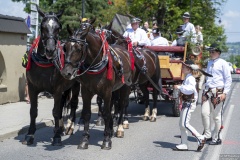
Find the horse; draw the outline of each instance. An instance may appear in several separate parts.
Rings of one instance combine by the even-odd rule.
[[[135,86],[139,86],[139,87],[143,94],[143,98],[145,103],[145,112],[143,116],[143,120],[146,121],[150,118],[150,122],[154,122],[156,121],[157,111],[157,98],[160,93],[161,95],[161,90],[162,84],[160,75],[161,75],[160,65],[158,57],[156,53],[155,52],[145,48],[133,48],[134,61],[134,65],[136,69],[136,71],[135,76],[133,82],[133,88],[135,88]],[[108,34],[109,34],[107,39],[108,43],[113,44],[117,44],[122,46],[130,51],[131,51],[131,47],[129,50],[129,46],[130,40],[128,40],[124,37],[120,33],[113,29],[111,29],[112,27],[112,22],[107,26],[102,27],[102,30],[106,30]],[[150,116],[149,96],[149,92],[148,88],[150,85],[154,89],[152,90],[153,100],[153,104],[152,115]]]
[[[61,145],[61,137],[63,125],[62,116],[62,108],[63,104],[62,97],[62,92],[63,92],[73,86],[75,82],[74,80],[67,80],[61,76],[60,72],[61,64],[62,64],[59,57],[59,53],[63,53],[61,47],[60,42],[58,39],[59,33],[61,29],[61,24],[59,20],[64,11],[60,11],[56,14],[52,12],[45,13],[36,5],[38,13],[43,18],[41,22],[40,28],[41,32],[40,36],[35,40],[31,49],[30,50],[28,58],[28,62],[26,71],[26,75],[29,89],[30,105],[30,126],[27,134],[21,144],[29,145],[33,144],[34,140],[34,134],[36,130],[36,118],[38,114],[38,94],[43,91],[46,91],[53,94],[54,102],[54,107],[52,111],[55,123],[54,134],[52,145],[57,146]],[[76,107],[72,109],[71,114],[74,118]]]
[[[67,25],[67,29],[70,37],[67,41],[64,47],[65,55],[65,63],[64,67],[61,72],[64,77],[70,80],[76,78],[81,84],[81,89],[83,104],[83,108],[81,117],[84,123],[84,132],[80,144],[78,145],[78,149],[87,149],[89,144],[89,123],[91,116],[91,101],[92,97],[96,94],[100,96],[104,100],[103,115],[105,125],[104,134],[104,139],[101,148],[107,150],[112,149],[112,143],[111,138],[114,132],[113,129],[113,120],[111,114],[110,107],[112,92],[117,91],[119,95],[119,104],[121,107],[126,106],[130,92],[130,86],[132,83],[132,78],[134,73],[131,69],[130,57],[127,50],[120,46],[116,45],[110,47],[106,42],[106,38],[104,38],[104,34],[99,35],[92,29],[92,24],[95,20],[86,23],[79,29],[73,32],[71,28]],[[118,131],[121,131],[122,125],[118,126]]]

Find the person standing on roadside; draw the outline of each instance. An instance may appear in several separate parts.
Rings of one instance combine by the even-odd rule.
[[[214,77],[207,77],[206,79],[205,88],[203,92],[202,99],[202,120],[204,128],[204,137],[205,135],[207,141],[212,141],[208,144],[213,145],[219,145],[222,143],[221,136],[221,131],[223,128],[223,110],[224,102],[228,93],[229,93],[232,81],[232,79],[228,64],[226,61],[220,58],[221,51],[218,45],[216,44],[212,44],[209,49],[210,55],[211,60],[208,63],[206,72],[210,74]],[[213,117],[213,119],[215,126],[212,136],[211,130],[210,119],[211,114]]]

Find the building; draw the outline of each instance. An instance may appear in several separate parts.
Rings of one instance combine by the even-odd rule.
[[[27,41],[27,34],[31,34],[31,33],[26,24],[24,19],[22,18],[4,15],[0,15],[0,71],[0,104],[11,102],[16,102],[24,99],[24,91],[26,79],[25,70],[21,64],[22,60],[21,59],[23,55],[26,51]]]

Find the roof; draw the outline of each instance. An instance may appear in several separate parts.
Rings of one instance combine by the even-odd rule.
[[[125,31],[127,27],[130,23],[130,19],[129,16],[119,14],[115,14],[115,16],[113,20],[112,29],[114,29],[120,33],[123,34]]]
[[[0,14],[0,32],[5,32],[16,33],[20,33],[31,34],[31,32],[27,26],[24,19],[23,18],[10,16]]]

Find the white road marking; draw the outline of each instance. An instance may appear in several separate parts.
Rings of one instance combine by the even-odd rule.
[[[205,159],[214,160],[218,160],[221,152],[222,147],[223,143],[222,145],[211,146],[207,146],[209,147],[207,153],[206,157],[205,155],[204,158]],[[222,131],[222,140],[223,142],[225,138],[228,130],[229,125],[232,115],[234,109],[234,105],[231,104],[229,108],[229,110],[227,114],[228,115],[225,115],[226,118],[224,120],[224,129]],[[196,156],[192,159],[196,160],[199,160],[202,155],[203,154],[196,154]],[[212,148],[213,147],[215,148]]]

